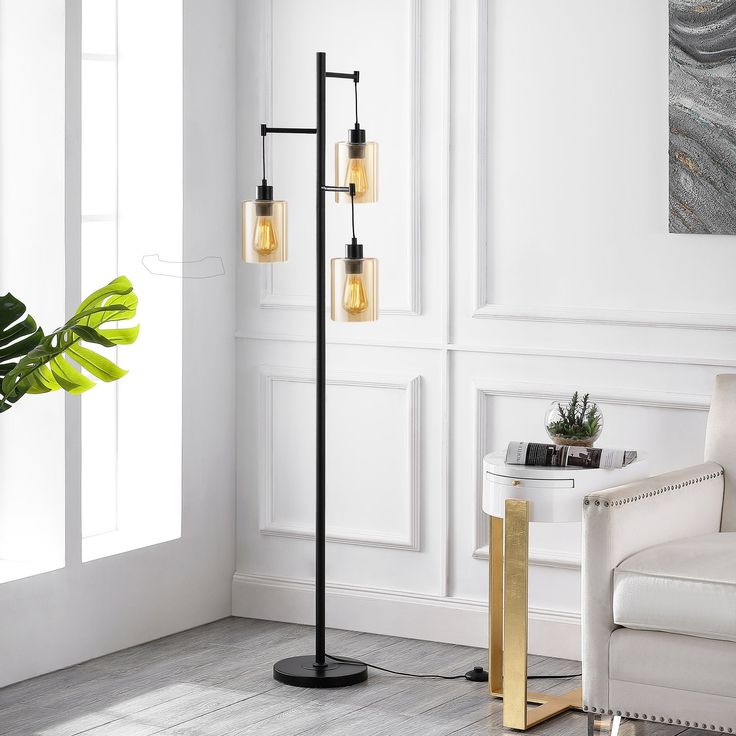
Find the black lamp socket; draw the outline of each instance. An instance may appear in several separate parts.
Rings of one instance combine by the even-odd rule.
[[[358,274],[362,273],[363,267],[363,245],[357,242],[357,238],[353,238],[349,244],[346,244],[346,262],[345,264],[346,274]]]
[[[348,131],[348,154],[350,158],[364,158],[365,156],[366,131],[357,125]]]
[[[273,209],[273,187],[267,184],[267,180],[263,179],[261,184],[257,187],[256,210],[257,216],[268,216],[272,215]]]

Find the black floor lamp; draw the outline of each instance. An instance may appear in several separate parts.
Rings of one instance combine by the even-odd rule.
[[[280,128],[261,125],[263,152],[263,173],[256,200],[243,202],[242,225],[243,259],[251,263],[273,263],[287,261],[287,202],[273,199],[273,187],[267,184],[265,168],[265,138],[268,133],[311,134],[316,136],[316,466],[316,637],[314,654],[286,658],[274,664],[273,677],[282,683],[302,687],[339,687],[360,683],[368,677],[365,665],[330,660],[325,653],[325,509],[326,362],[325,192],[335,192],[337,202],[350,202],[352,210],[352,240],[346,247],[346,257],[331,260],[331,318],[336,321],[363,322],[377,320],[377,259],[363,257],[363,247],[355,236],[354,204],[377,201],[377,144],[366,141],[365,131],[359,127],[357,109],[357,88],[360,72],[342,73],[326,71],[326,53],[318,52],[316,56],[317,97],[316,128]],[[349,132],[348,141],[336,144],[335,167],[337,186],[327,186],[325,180],[326,139],[326,82],[328,78],[353,80],[355,87],[355,125]]]

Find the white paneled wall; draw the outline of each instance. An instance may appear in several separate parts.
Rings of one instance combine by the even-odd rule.
[[[340,490],[331,504],[327,521],[330,541],[367,545],[394,549],[419,550],[420,458],[419,376],[394,377],[371,374],[334,375],[330,382],[330,400],[327,417],[329,432],[327,439],[332,460],[328,469],[327,485]],[[310,494],[294,495],[294,489],[305,486],[304,471],[313,462],[315,447],[314,379],[310,371],[295,368],[285,369],[262,368],[259,413],[264,422],[259,455],[264,461],[260,467],[260,530],[263,534],[313,540],[314,505]],[[373,423],[363,418],[379,414],[392,430],[391,442],[376,432]],[[374,460],[357,471],[353,461],[356,446]],[[303,405],[306,411],[291,411]]]
[[[353,0],[263,0],[239,5],[239,196],[250,199],[260,178],[258,124],[314,125],[314,51],[325,50],[330,70],[360,69],[361,123],[381,147],[381,199],[377,205],[356,208],[358,234],[381,266],[381,321],[363,325],[328,325],[328,358],[328,623],[339,627],[485,645],[487,531],[480,505],[481,457],[512,439],[544,439],[543,414],[550,399],[580,387],[599,397],[607,420],[602,443],[648,452],[655,472],[699,461],[713,375],[736,370],[736,294],[729,284],[736,267],[734,238],[667,235],[667,0],[624,0],[623,7],[564,0],[562,6],[538,0],[385,0],[367,5]],[[269,174],[278,197],[290,200],[290,263],[264,269],[240,265],[238,299],[238,557],[233,589],[235,614],[312,622],[314,450],[313,423],[313,142],[302,136],[270,139]],[[533,652],[579,656],[580,528],[574,525],[534,526],[531,539],[530,630]],[[328,141],[342,140],[351,122],[351,84],[329,80]],[[328,257],[340,256],[348,234],[349,212],[328,203]]]

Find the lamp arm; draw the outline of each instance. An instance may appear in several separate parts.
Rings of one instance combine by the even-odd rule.
[[[279,127],[271,127],[264,123],[260,126],[261,134],[264,138],[268,133],[291,134],[317,134],[317,128]],[[356,124],[357,122],[357,85],[360,76],[359,71],[354,71],[350,73],[325,72],[325,78],[333,78],[348,79],[354,82],[356,86]],[[338,190],[332,190],[324,189],[327,191],[336,191]],[[340,191],[348,191],[347,187],[345,189]]]
[[[265,124],[261,124],[261,135],[264,136],[270,133],[295,134],[316,134],[317,130],[316,128],[307,128],[285,127],[270,127]]]

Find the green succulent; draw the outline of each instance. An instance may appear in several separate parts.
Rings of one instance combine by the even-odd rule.
[[[577,390],[566,405],[558,402],[557,410],[552,419],[547,425],[547,429],[550,434],[576,439],[585,439],[595,437],[601,431],[602,415],[596,403],[590,401],[589,394],[585,393],[581,399]]]

